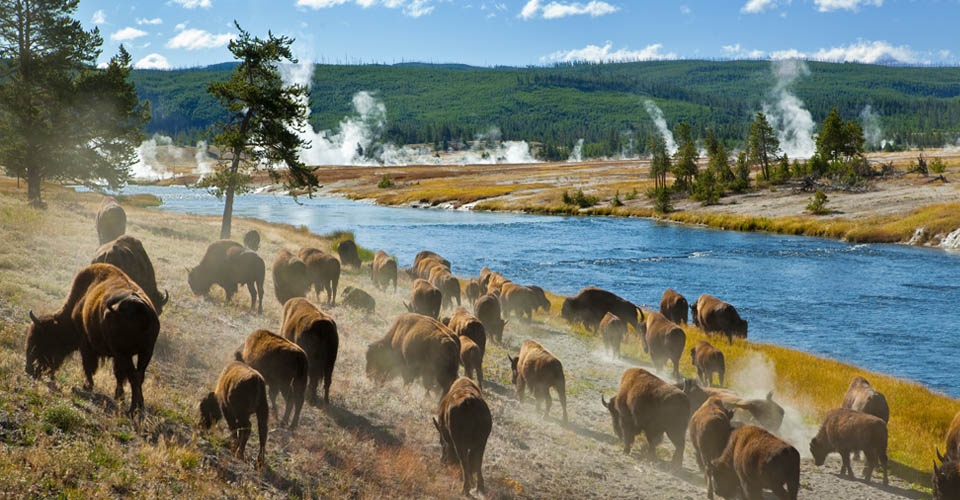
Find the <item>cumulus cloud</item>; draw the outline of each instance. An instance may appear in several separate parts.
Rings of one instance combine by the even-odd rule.
[[[106,23],[106,16],[104,11],[102,9],[95,11],[93,15],[91,20],[93,24],[97,24],[98,25]]]
[[[178,4],[187,9],[202,8],[212,8],[212,0],[173,0],[174,3]]]
[[[742,13],[756,14],[761,13],[776,8],[777,4],[777,0],[749,0],[741,9]]]
[[[353,3],[362,8],[370,8],[376,6],[380,6],[393,9],[400,9],[405,16],[416,18],[430,14],[434,9],[434,0],[297,0],[296,7],[305,7],[317,10]]]
[[[163,23],[162,18],[145,19],[147,18],[138,18],[135,22],[139,25],[159,25]]]
[[[925,64],[931,62],[922,59],[920,55],[908,46],[894,46],[884,41],[860,41],[846,46],[827,48],[822,48],[813,53],[806,53],[793,49],[771,53],[771,59],[777,60],[788,59],[805,59],[832,62],[853,62],[871,64],[895,63],[910,64]]]
[[[737,43],[735,44],[725,45],[721,47],[721,50],[725,56],[735,59],[750,59],[755,60],[764,58],[766,54],[763,50],[746,50],[741,44]]]
[[[174,49],[180,49],[193,50],[222,47],[229,43],[234,38],[234,34],[213,34],[203,30],[190,28],[183,30],[166,43],[166,47]]]
[[[588,3],[564,3],[553,1],[544,5],[538,0],[529,0],[522,9],[519,17],[523,19],[531,19],[539,16],[545,19],[556,19],[578,15],[588,15],[592,17],[597,17],[617,12],[619,8],[604,1],[596,0],[592,0]]]
[[[171,67],[167,59],[163,55],[156,53],[152,53],[139,60],[134,64],[134,68],[139,69],[160,69],[164,70],[172,68]]]
[[[566,51],[557,51],[545,57],[541,57],[541,61],[570,62],[620,62],[676,59],[677,55],[671,52],[663,53],[663,44],[652,44],[640,50],[630,50],[626,48],[612,50],[613,44],[608,41],[604,46],[590,45],[583,48]]]
[[[881,7],[883,4],[883,0],[813,0],[820,12],[828,12],[838,10],[858,11],[861,5],[866,6],[872,6]]]
[[[123,42],[133,40],[147,35],[147,32],[131,27],[126,27],[110,35],[111,40]]]

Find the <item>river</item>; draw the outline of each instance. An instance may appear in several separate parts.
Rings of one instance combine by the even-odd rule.
[[[333,198],[299,199],[300,205],[288,196],[248,195],[236,198],[234,215],[303,226],[320,235],[343,229],[354,232],[358,245],[395,254],[401,266],[409,266],[416,252],[429,248],[450,259],[456,275],[474,277],[485,264],[521,284],[536,284],[561,295],[572,295],[585,286],[596,285],[635,302],[657,308],[662,291],[669,286],[693,301],[702,293],[710,293],[735,305],[749,324],[749,340],[797,349],[912,380],[959,398],[960,337],[951,330],[957,322],[960,299],[960,255],[933,249],[881,244],[850,244],[824,239],[725,231],[663,223],[642,219],[595,217],[565,217],[386,207]],[[163,198],[163,211],[221,216],[223,203],[202,190],[173,187],[129,186],[124,194],[149,193]]]

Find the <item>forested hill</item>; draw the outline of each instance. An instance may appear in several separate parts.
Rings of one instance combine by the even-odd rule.
[[[584,138],[586,155],[616,154],[632,143],[641,148],[655,127],[643,104],[650,99],[661,108],[671,129],[679,120],[691,123],[695,136],[702,137],[708,128],[729,144],[737,144],[745,137],[751,116],[779,98],[773,64],[766,61],[668,61],[609,64],[583,64],[520,68],[506,67],[480,68],[461,65],[409,64],[385,65],[316,65],[311,86],[312,124],[317,128],[334,130],[345,116],[353,114],[352,97],[359,91],[371,92],[384,103],[388,115],[384,140],[396,143],[436,143],[470,140],[496,126],[503,139],[523,140],[567,148]],[[807,62],[808,70],[786,88],[802,102],[818,124],[835,106],[845,119],[857,119],[868,104],[878,116],[884,137],[902,145],[935,146],[954,143],[960,135],[960,68],[898,67],[875,65]],[[228,77],[232,63],[203,68],[171,71],[138,70],[132,75],[140,96],[151,101],[153,118],[148,131],[173,136],[178,143],[192,142],[221,116],[221,106],[206,93],[207,82]]]

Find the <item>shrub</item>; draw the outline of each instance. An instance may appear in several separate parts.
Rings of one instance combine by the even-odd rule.
[[[383,175],[377,186],[378,188],[382,189],[391,188],[395,185],[388,175]]]
[[[46,409],[43,414],[43,420],[45,424],[45,431],[48,433],[53,432],[53,428],[57,428],[65,433],[69,433],[78,427],[83,423],[83,419],[71,406],[61,405]]]
[[[633,200],[637,198],[638,194],[638,192],[636,188],[634,188],[631,192],[625,195],[624,199],[630,201],[628,200]]]
[[[655,191],[654,205],[653,207],[655,212],[661,214],[667,214],[673,210],[671,199],[671,191],[667,188],[657,188]]]
[[[576,205],[582,208],[587,208],[596,205],[599,201],[599,197],[585,195],[581,189],[578,189],[576,193],[572,196],[565,189],[562,195],[562,200],[564,204],[571,205]]]
[[[945,164],[940,157],[935,157],[929,162],[928,167],[931,172],[939,175],[944,172],[946,168]]]
[[[623,206],[623,202],[620,200],[619,191],[620,190],[617,190],[614,197],[611,202],[611,206],[618,207]]]
[[[829,213],[829,209],[825,206],[829,200],[827,196],[821,189],[817,189],[813,196],[806,207],[808,211],[815,215],[823,215]]]

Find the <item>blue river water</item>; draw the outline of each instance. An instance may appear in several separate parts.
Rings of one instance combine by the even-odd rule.
[[[672,287],[693,301],[702,293],[710,293],[735,305],[749,324],[749,340],[794,348],[915,381],[955,397],[960,397],[960,336],[956,332],[960,299],[960,255],[939,250],[884,244],[850,244],[824,239],[724,231],[662,223],[644,219],[592,217],[564,217],[387,207],[339,199],[294,199],[277,195],[247,195],[236,198],[234,215],[303,226],[319,234],[340,230],[353,231],[358,245],[396,255],[402,267],[410,265],[417,251],[431,249],[452,261],[455,274],[473,277],[485,265],[522,284],[536,284],[561,295],[571,295],[589,284],[608,289],[634,302],[657,307],[664,288]],[[221,216],[223,203],[202,190],[174,187],[129,186],[123,193],[152,193],[163,199],[163,211]]]

